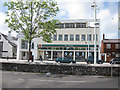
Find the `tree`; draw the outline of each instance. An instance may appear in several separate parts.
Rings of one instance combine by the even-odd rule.
[[[8,27],[12,30],[17,32],[18,33],[20,32],[24,34],[25,35],[25,39],[28,40],[29,45],[29,49],[28,60],[29,60],[31,48],[31,43],[33,39],[38,37],[42,37],[43,41],[48,42],[48,43],[52,42],[50,36],[55,33],[56,33],[55,26],[56,28],[56,23],[58,23],[58,20],[54,20],[53,17],[56,16],[56,15],[59,10],[58,6],[57,8],[57,3],[55,1],[51,0],[41,0],[37,1],[33,0],[18,0],[15,2],[11,1],[9,2],[5,2],[4,6],[7,6],[8,10],[9,11],[5,12],[8,17],[5,21],[7,24],[8,22]]]

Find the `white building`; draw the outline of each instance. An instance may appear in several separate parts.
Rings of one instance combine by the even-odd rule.
[[[16,38],[12,36],[11,37],[11,32],[9,31],[8,35],[3,35],[5,34],[0,33],[0,58],[8,58],[6,57],[12,58],[16,58],[17,54],[17,43],[16,45],[17,41],[17,38]]]
[[[91,19],[78,19],[76,20],[61,20],[61,25],[58,24],[59,27],[61,27],[61,30],[60,28],[56,28],[57,34],[53,35],[52,43],[47,43],[42,41],[42,39],[38,38],[34,39],[32,42],[32,55],[34,55],[34,60],[39,59],[40,54],[42,55],[43,59],[47,59],[52,60],[56,59],[58,57],[68,57],[74,60],[82,60],[88,57],[88,44],[89,46],[89,55],[95,56],[94,55],[94,24],[93,26],[89,26],[89,23],[93,22],[95,20]],[[26,40],[22,40],[24,39],[24,35],[19,35],[18,44],[17,59],[19,60],[23,59],[27,59],[28,51],[28,44]],[[100,42],[100,37],[99,39],[100,30],[98,25],[96,30],[97,44],[97,57],[98,55],[98,49]]]

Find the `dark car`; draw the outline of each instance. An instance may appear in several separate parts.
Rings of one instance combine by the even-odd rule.
[[[56,62],[65,63],[72,63],[70,62],[75,63],[77,62],[74,60],[70,60],[69,58],[65,57],[60,57],[55,60]]]
[[[110,64],[120,64],[120,58],[113,58],[112,60],[111,58]]]
[[[94,62],[94,58],[92,57],[88,57],[86,60],[87,64],[93,64]],[[97,60],[96,58],[96,63],[101,64],[105,61],[98,59]]]

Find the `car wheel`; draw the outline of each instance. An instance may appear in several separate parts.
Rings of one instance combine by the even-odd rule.
[[[75,64],[77,62],[71,62]]]
[[[87,64],[91,64],[90,60],[88,63],[87,61]]]
[[[102,64],[102,62],[99,62],[99,64]]]

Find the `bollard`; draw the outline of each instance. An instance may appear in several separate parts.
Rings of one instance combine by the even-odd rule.
[[[111,77],[113,77],[113,72],[112,74],[113,70],[112,65],[111,63]]]

